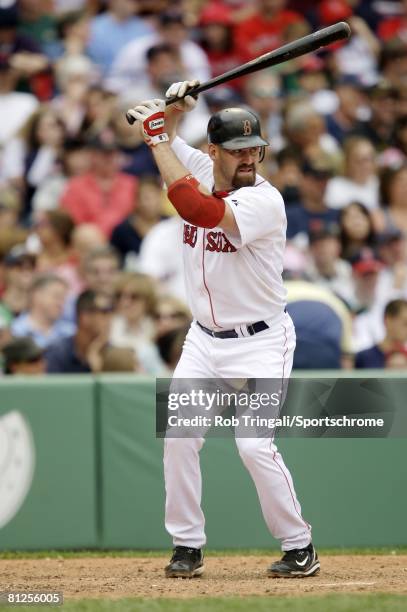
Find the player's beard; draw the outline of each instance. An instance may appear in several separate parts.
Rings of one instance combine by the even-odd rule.
[[[241,164],[237,167],[232,179],[232,184],[233,188],[237,189],[242,187],[251,186],[255,185],[256,175],[256,169],[255,164]],[[242,168],[247,169],[251,169],[251,173],[245,173],[243,174],[239,172]]]

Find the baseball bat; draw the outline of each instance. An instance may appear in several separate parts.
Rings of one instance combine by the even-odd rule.
[[[346,22],[339,22],[332,25],[300,38],[250,61],[236,68],[230,70],[199,85],[188,90],[184,95],[197,95],[214,87],[220,85],[229,81],[290,60],[295,58],[317,50],[339,40],[349,38],[351,34],[351,30],[349,26]],[[180,99],[177,95],[166,100],[166,105],[170,105]],[[126,115],[127,121],[131,124],[135,123],[135,119],[127,113]]]

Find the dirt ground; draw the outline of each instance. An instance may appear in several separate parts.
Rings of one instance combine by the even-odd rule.
[[[75,598],[169,597],[180,598],[211,596],[288,595],[363,592],[379,592],[407,594],[407,555],[355,556],[321,556],[321,571],[317,576],[306,579],[273,579],[265,576],[265,569],[276,557],[264,556],[249,556],[207,557],[205,561],[205,572],[202,577],[189,580],[181,579],[164,579],[163,568],[168,558],[92,558],[0,560],[0,591],[63,591],[65,600]]]
[[[205,572],[202,577],[189,580],[163,578],[163,567],[168,562],[168,558],[118,558],[34,559],[0,560],[0,591],[7,591],[63,591],[65,599],[79,598],[164,597],[237,596],[256,595],[280,595],[319,594],[333,592],[371,592],[402,593],[407,595],[407,555],[359,555],[321,556],[321,572],[315,577],[304,579],[273,579],[265,576],[265,569],[276,558],[256,556],[207,557],[205,561]]]

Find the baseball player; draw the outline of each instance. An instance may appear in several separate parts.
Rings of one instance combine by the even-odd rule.
[[[285,310],[285,290],[282,283],[283,253],[285,245],[286,219],[283,200],[279,192],[255,172],[268,144],[261,136],[259,121],[254,113],[240,108],[225,109],[213,115],[208,124],[208,155],[191,147],[176,135],[177,122],[182,113],[193,110],[197,100],[185,94],[197,81],[185,81],[171,85],[165,96],[178,96],[180,100],[165,110],[165,101],[158,99],[144,101],[128,111],[139,122],[146,142],[150,147],[168,190],[168,197],[184,221],[182,236],[186,287],[193,319],[173,378],[262,379],[284,379],[290,376],[295,345],[294,325]],[[312,576],[320,570],[320,564],[311,540],[311,527],[302,517],[291,476],[271,437],[236,437],[239,453],[255,484],[266,523],[273,536],[281,541],[283,557],[268,568],[268,575],[274,577]],[[202,549],[206,542],[203,513],[201,509],[201,480],[199,452],[203,445],[204,438],[171,438],[167,436],[164,445],[164,467],[166,494],[165,525],[174,542],[173,556],[165,569],[166,577],[191,577],[201,575],[204,569]]]

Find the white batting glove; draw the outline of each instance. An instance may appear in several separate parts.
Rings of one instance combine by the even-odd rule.
[[[160,99],[153,99],[142,102],[133,108],[128,110],[128,114],[132,116],[136,120],[140,121],[142,125],[142,131],[145,142],[151,147],[155,146],[163,142],[169,141],[169,137],[165,130],[165,101]]]
[[[196,87],[200,84],[200,80],[194,80],[190,81],[185,81],[173,83],[168,89],[165,94],[167,98],[177,96],[180,98],[180,102],[176,102],[172,105],[178,110],[184,112],[191,112],[195,107],[198,100],[193,97],[189,95],[184,97],[186,91],[192,87]]]

